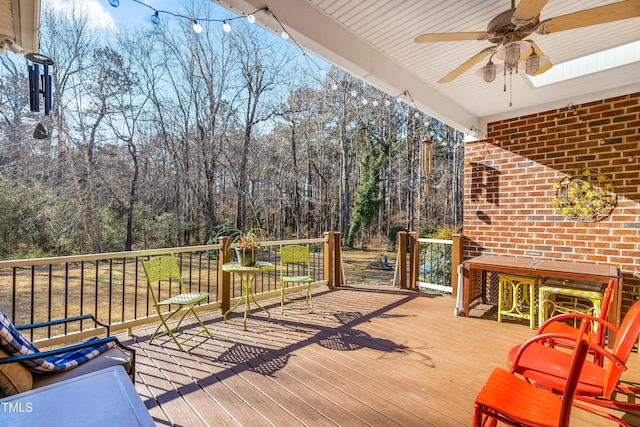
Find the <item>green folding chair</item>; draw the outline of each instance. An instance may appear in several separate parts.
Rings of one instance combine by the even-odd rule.
[[[302,285],[306,284],[305,306],[287,307],[287,309],[304,309],[309,308],[313,314],[312,293],[312,289],[311,285],[313,281],[311,277],[310,256],[309,246],[297,245],[290,245],[288,246],[281,246],[280,251],[280,270],[281,292],[281,314],[285,309],[285,305],[296,302],[287,298],[287,292],[300,289],[296,286],[291,288],[287,285]],[[298,275],[289,275],[292,272]],[[306,275],[300,275],[300,273],[306,273]]]
[[[150,291],[161,322],[151,337],[150,342],[159,337],[168,334],[183,352],[182,344],[195,337],[202,334],[210,336],[209,332],[194,310],[195,306],[208,297],[210,293],[187,293],[175,255],[161,256],[142,262]],[[201,325],[202,329],[179,342],[174,333],[178,330],[183,320],[191,312]],[[162,289],[166,289],[165,294],[171,295],[172,287],[172,279],[176,279],[180,286],[180,293],[159,301]],[[186,307],[176,326],[169,328],[168,321]],[[162,306],[169,306],[169,311],[163,312]],[[157,294],[154,288],[157,282]],[[177,307],[171,311],[171,306]],[[164,331],[159,330],[164,327]]]

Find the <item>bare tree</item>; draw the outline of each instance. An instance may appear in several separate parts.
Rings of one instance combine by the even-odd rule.
[[[287,55],[277,54],[275,47],[261,40],[255,30],[249,26],[249,31],[234,33],[231,46],[236,50],[241,74],[240,86],[234,104],[238,111],[239,122],[242,123],[243,133],[240,155],[236,165],[237,171],[236,193],[237,205],[236,226],[243,231],[246,227],[248,210],[247,203],[250,195],[249,180],[249,151],[257,125],[268,120],[275,115],[277,107],[280,103],[279,95],[276,91],[278,85],[290,60]]]

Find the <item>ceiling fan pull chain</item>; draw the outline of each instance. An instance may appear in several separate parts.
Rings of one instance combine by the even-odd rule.
[[[512,73],[510,73],[509,82],[510,87],[509,90],[509,99],[510,97],[509,107],[512,107]]]
[[[506,86],[507,84],[506,71],[507,73],[507,67],[505,66],[503,70],[503,92],[506,92],[507,90]]]

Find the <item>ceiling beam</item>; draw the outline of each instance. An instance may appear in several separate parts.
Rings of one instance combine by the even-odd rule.
[[[304,0],[269,0],[268,5],[262,0],[211,0],[238,14],[248,14],[267,6],[284,26],[289,34],[306,50],[393,96],[405,95],[400,97],[410,105],[412,99],[418,109],[443,122],[468,134],[472,127],[486,132],[486,125],[482,124],[477,116],[445,96],[404,68],[327,16]],[[263,11],[255,14],[257,23],[273,33],[280,34],[282,30],[275,19],[268,13]]]

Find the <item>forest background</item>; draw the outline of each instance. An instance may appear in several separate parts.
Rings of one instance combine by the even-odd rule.
[[[414,108],[409,94],[387,94],[304,52],[301,47],[228,12],[208,0],[189,0],[179,5],[179,13],[162,15],[158,25],[140,20],[140,25],[106,29],[92,22],[84,0],[63,3],[43,0],[40,52],[52,59],[53,106],[50,116],[29,111],[28,63],[22,55],[0,54],[0,259],[110,252],[202,244],[210,240],[212,230],[229,221],[241,230],[260,226],[271,239],[318,237],[325,231],[341,231],[345,247],[385,245],[400,230],[455,230],[462,222],[463,134]],[[432,170],[421,168],[423,140],[432,140]],[[49,131],[47,139],[35,139],[32,133],[39,122]],[[197,17],[204,31],[195,34],[192,20],[175,16]],[[223,19],[234,24],[231,32],[221,31]],[[132,2],[122,0],[121,9]]]

